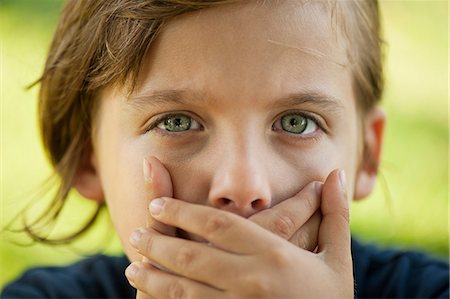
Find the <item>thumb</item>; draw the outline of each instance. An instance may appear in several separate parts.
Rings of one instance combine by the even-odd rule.
[[[342,170],[334,170],[327,178],[323,186],[321,205],[322,219],[319,230],[318,245],[318,253],[323,252],[326,260],[331,264],[344,263],[351,262],[350,236],[349,217],[349,205],[347,197],[345,172]]]
[[[143,170],[145,182],[145,186],[147,195],[148,202],[156,198],[161,197],[173,197],[173,188],[171,178],[169,173],[162,163],[154,156],[149,156],[151,157],[144,158],[143,165]],[[147,227],[157,231],[166,235],[175,236],[175,228],[168,226],[157,221],[148,213],[147,222]]]

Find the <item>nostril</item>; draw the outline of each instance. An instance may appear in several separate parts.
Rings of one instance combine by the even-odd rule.
[[[229,198],[225,197],[217,197],[213,202],[213,206],[219,208],[226,208],[235,210],[236,209],[242,209],[246,210],[250,209],[254,211],[258,211],[263,210],[269,207],[268,204],[270,203],[263,199],[258,199],[251,201],[241,201],[239,200],[235,201]]]
[[[219,206],[225,206],[229,205],[232,201],[230,199],[226,198],[219,198],[218,200]]]
[[[251,204],[252,208],[255,210],[261,210],[267,208],[266,205],[265,201],[261,199],[257,199],[251,202]]]

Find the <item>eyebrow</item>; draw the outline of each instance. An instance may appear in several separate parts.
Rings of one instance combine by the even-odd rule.
[[[307,105],[311,107],[316,107],[321,110],[325,110],[329,112],[338,112],[344,109],[344,107],[341,100],[333,96],[325,94],[321,92],[317,91],[302,91],[298,92],[292,93],[287,96],[280,99],[270,104],[270,107],[273,108],[301,106]]]
[[[195,92],[182,89],[171,89],[167,90],[153,91],[148,94],[144,92],[138,95],[132,96],[127,99],[127,103],[129,107],[135,110],[143,110],[148,109],[149,106],[157,107],[169,104],[191,104],[200,100],[204,98],[201,94]]]
[[[184,89],[170,89],[166,90],[154,91],[149,94],[144,93],[139,95],[131,96],[127,101],[128,106],[134,110],[144,111],[150,107],[166,106],[171,104],[188,105],[202,106],[202,104],[211,103],[217,101],[207,97],[202,93]],[[272,102],[267,105],[268,109],[285,108],[306,105],[331,112],[337,112],[343,109],[342,100],[322,92],[306,90],[289,94]]]

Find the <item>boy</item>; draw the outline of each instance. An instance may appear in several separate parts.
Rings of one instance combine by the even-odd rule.
[[[352,261],[348,223],[348,199],[364,197],[370,193],[375,182],[384,126],[384,114],[377,104],[381,96],[382,84],[377,4],[371,1],[304,2],[280,1],[70,1],[65,9],[54,40],[42,81],[40,112],[44,140],[56,169],[63,179],[61,199],[73,186],[84,196],[107,206],[128,258],[132,263],[125,273],[140,295],[158,298],[274,298],[353,297],[355,276],[357,297],[427,297],[448,295],[448,266],[429,261],[425,257],[405,256],[406,262],[394,263],[399,255],[375,252],[354,244]],[[72,283],[74,291],[54,289],[53,296],[111,297],[131,295],[123,283],[111,284],[120,274],[110,275],[125,267],[107,259],[101,268],[95,259],[74,268],[76,273],[57,284]],[[425,274],[431,271],[439,277],[431,282]],[[56,274],[43,281],[54,281]],[[39,294],[39,287],[29,291]]]

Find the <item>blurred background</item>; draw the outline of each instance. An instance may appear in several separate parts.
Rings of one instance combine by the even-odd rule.
[[[372,197],[353,204],[351,222],[353,234],[366,242],[373,242],[382,247],[411,248],[425,251],[447,260],[449,254],[448,217],[448,48],[448,1],[381,1],[384,35],[387,42],[386,55],[386,91],[382,102],[389,116],[379,182]],[[50,197],[48,192],[43,192],[43,183],[51,173],[40,142],[37,121],[37,87],[27,90],[26,86],[35,81],[40,75],[62,3],[60,0],[0,0],[0,112],[1,116],[0,155],[0,228],[4,227],[16,218],[16,228],[22,218],[17,214],[31,201],[36,202],[30,210],[29,216],[36,214]],[[0,288],[30,266],[65,264],[101,250],[110,254],[120,254],[120,247],[106,213],[100,218],[93,230],[80,240],[69,246],[46,246],[32,243],[25,235],[2,231],[0,237]],[[84,223],[96,206],[73,193],[52,233],[57,235],[68,232]]]

